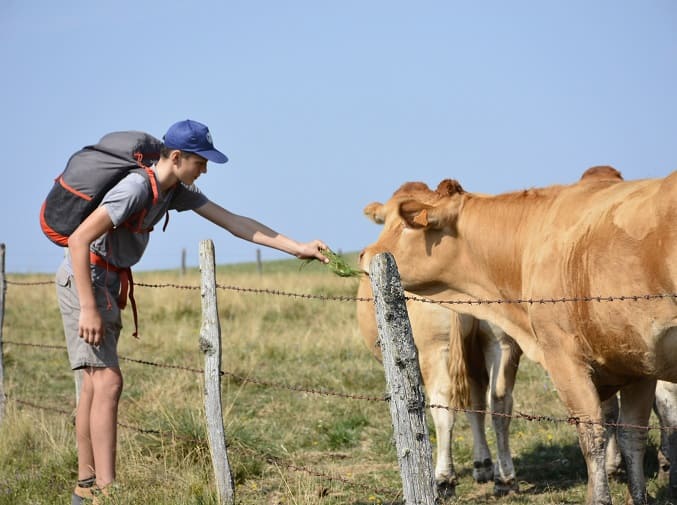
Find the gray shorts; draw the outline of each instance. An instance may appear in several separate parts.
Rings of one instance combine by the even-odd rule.
[[[119,282],[116,274],[96,267],[92,267],[93,284],[97,305],[105,326],[105,335],[102,343],[98,346],[94,346],[85,342],[79,335],[79,325],[80,305],[73,275],[63,262],[56,274],[56,292],[63,323],[69,359],[72,370],[90,367],[106,368],[107,367],[118,368],[117,342],[122,328],[120,310],[117,303],[117,293],[119,289]]]

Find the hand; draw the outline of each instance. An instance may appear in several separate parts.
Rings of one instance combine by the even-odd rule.
[[[295,255],[300,259],[316,259],[324,263],[329,263],[329,259],[323,255],[321,251],[329,249],[327,245],[323,242],[319,240],[315,240],[310,242],[300,244],[299,250]]]
[[[98,346],[103,342],[104,336],[104,323],[96,307],[91,309],[81,309],[79,321],[79,336],[87,343],[91,345]]]

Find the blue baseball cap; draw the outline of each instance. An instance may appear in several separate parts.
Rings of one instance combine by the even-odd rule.
[[[187,119],[173,124],[167,131],[163,138],[164,143],[167,148],[180,150],[197,154],[215,163],[226,163],[229,159],[222,153],[214,148],[212,137],[207,126],[194,120]]]

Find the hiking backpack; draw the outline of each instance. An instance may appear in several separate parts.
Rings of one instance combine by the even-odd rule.
[[[44,234],[54,243],[60,246],[67,246],[69,236],[89,214],[96,209],[106,193],[129,172],[134,171],[142,174],[149,181],[155,203],[158,197],[157,183],[154,172],[150,167],[159,160],[163,142],[149,134],[137,131],[123,131],[110,133],[102,137],[98,144],[86,146],[71,156],[64,170],[56,179],[42,206],[40,214],[40,223]],[[145,215],[145,210],[124,223],[137,231],[141,231],[141,224]]]

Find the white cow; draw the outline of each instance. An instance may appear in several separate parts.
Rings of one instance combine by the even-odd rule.
[[[444,497],[454,496],[457,483],[451,448],[451,438],[455,420],[454,408],[469,408],[468,418],[473,438],[473,478],[480,483],[494,479],[494,494],[501,496],[518,489],[509,443],[509,428],[512,409],[512,391],[521,355],[521,351],[515,342],[497,327],[469,316],[463,316],[441,305],[408,300],[407,308],[429,404],[448,408],[432,407],[431,412],[437,439],[435,473],[438,495]],[[368,348],[380,360],[380,350],[373,302],[358,301],[357,316],[360,329]],[[492,416],[492,423],[496,435],[497,461],[494,468],[485,432],[485,415],[481,412],[487,410],[487,392],[489,388],[489,410],[500,415]],[[372,298],[370,280],[364,275],[358,287],[358,299]]]

